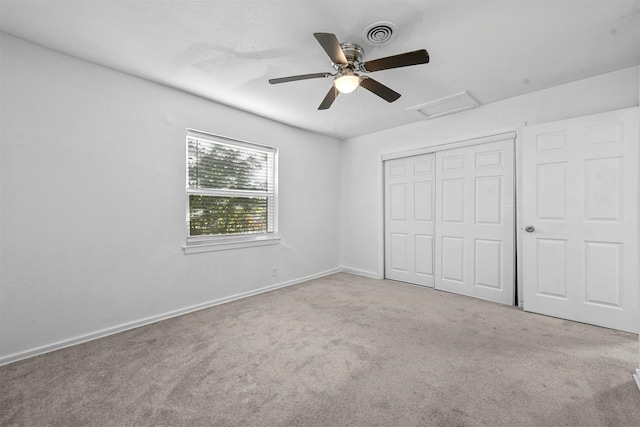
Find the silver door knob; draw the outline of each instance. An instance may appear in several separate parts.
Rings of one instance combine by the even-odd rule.
[[[525,229],[526,232],[531,233],[535,230],[534,226],[533,226],[529,225],[531,226],[526,226]]]

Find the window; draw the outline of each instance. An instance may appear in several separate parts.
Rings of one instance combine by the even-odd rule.
[[[188,207],[187,224],[188,234],[185,252],[200,252],[204,250],[216,250],[239,247],[277,243],[277,149],[187,129],[187,187]]]

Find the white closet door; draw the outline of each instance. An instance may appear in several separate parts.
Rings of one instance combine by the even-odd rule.
[[[436,190],[435,253],[435,288],[507,304],[514,304],[515,296],[514,279],[514,139],[500,141],[443,151],[436,152]]]
[[[432,287],[434,282],[433,260],[434,220],[434,154],[416,156],[385,161],[385,277],[391,279]]]
[[[524,306],[525,310],[630,332],[638,332],[638,121],[639,109],[636,108],[542,124],[525,128],[523,150],[523,221],[529,232],[523,232],[523,256]]]

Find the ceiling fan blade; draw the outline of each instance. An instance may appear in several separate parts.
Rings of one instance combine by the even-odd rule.
[[[393,102],[398,99],[401,95],[384,85],[375,80],[368,77],[363,77],[359,85],[366,89],[384,99],[388,102]]]
[[[294,81],[309,79],[320,78],[324,78],[328,77],[332,75],[331,73],[325,73],[317,73],[301,75],[298,75],[286,77],[270,79],[269,82],[271,84],[276,84]]]
[[[321,103],[318,108],[318,110],[324,110],[329,109],[339,93],[339,91],[332,85],[329,91]]]
[[[362,65],[367,72],[373,72],[382,70],[402,67],[429,63],[429,57],[428,53],[425,49],[414,51],[364,62]]]
[[[337,38],[334,34],[330,33],[314,33],[314,36],[318,41],[330,58],[334,64],[347,64],[348,62],[344,53]]]

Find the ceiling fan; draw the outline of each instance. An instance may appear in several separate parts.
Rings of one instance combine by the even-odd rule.
[[[314,33],[314,35],[331,60],[336,73],[315,73],[270,79],[268,83],[275,84],[308,79],[334,77],[334,82],[331,88],[317,109],[324,110],[329,109],[339,93],[350,93],[360,86],[389,102],[395,102],[401,95],[386,86],[367,76],[358,73],[369,73],[389,69],[429,63],[429,54],[423,49],[387,57],[361,62],[365,52],[359,45],[351,43],[340,43],[335,35],[331,33]]]

